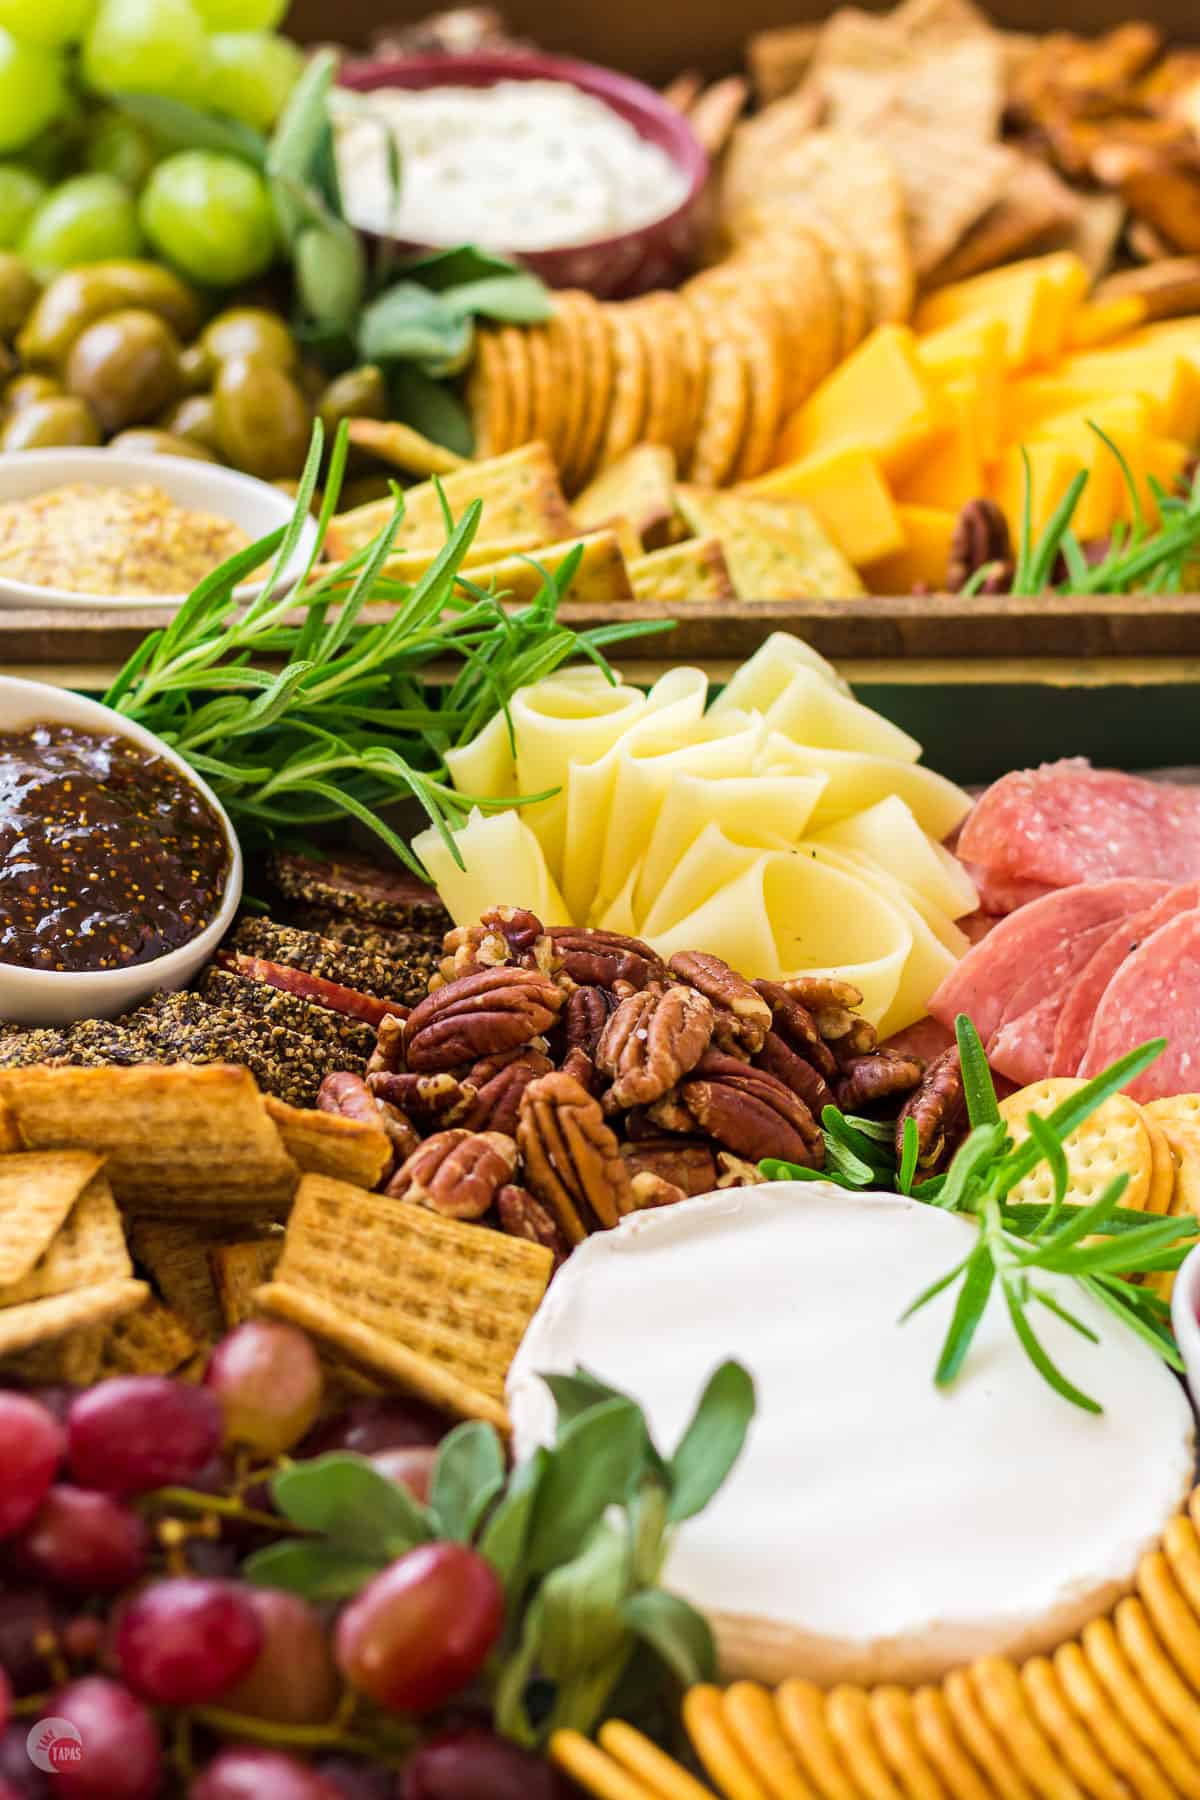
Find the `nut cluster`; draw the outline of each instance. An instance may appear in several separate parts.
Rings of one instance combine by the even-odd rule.
[[[920,1061],[877,1048],[875,1030],[856,1011],[862,996],[848,984],[814,976],[781,982],[749,981],[712,954],[681,951],[665,963],[649,945],[621,934],[571,927],[546,929],[525,909],[498,908],[447,934],[441,967],[417,1006],[384,1019],[364,1078],[340,1072],[324,1081],[318,1106],[351,1117],[382,1119],[395,1151],[385,1191],[452,1217],[482,1221],[546,1245],[561,1259],[592,1231],[613,1226],[627,1213],[758,1179],[758,1161],[774,1157],[819,1170],[825,1158],[820,1113],[830,1103],[851,1111],[908,1096],[922,1077]]]

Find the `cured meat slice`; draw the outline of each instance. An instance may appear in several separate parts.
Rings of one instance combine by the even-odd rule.
[[[388,1002],[301,969],[238,952],[218,953],[217,961],[220,966],[247,981],[259,983],[296,996],[327,1010],[377,1026],[390,1014],[403,1013],[405,1009],[398,1003]]]
[[[1125,1089],[1139,1102],[1200,1089],[1200,908],[1192,908],[1157,929],[1127,957],[1109,983],[1097,1007],[1087,1048],[1078,1072],[1086,1078],[1095,1075],[1125,1053],[1152,1038],[1163,1036],[1169,1041],[1164,1054]]]
[[[962,828],[957,851],[966,864],[978,866],[993,902],[1019,897],[1027,883],[1059,887],[1136,875],[1180,883],[1200,876],[1200,788],[1173,785],[1092,767],[1083,759],[1071,759],[1004,776],[984,794]],[[1004,885],[1013,881],[1023,886],[1006,894]]]
[[[978,892],[980,912],[984,915],[1005,915],[1056,890],[1052,884],[1023,880],[998,874],[982,864],[963,861],[963,866]]]
[[[994,1037],[1019,989],[1027,992],[1027,1004],[1034,1005],[1067,979],[1057,971],[1077,972],[1069,966],[1073,946],[1082,934],[1107,924],[1117,925],[1132,912],[1143,909],[1158,890],[1153,883],[1126,880],[1074,886],[1048,894],[1002,919],[983,940],[974,946],[940,985],[929,1002],[929,1015],[952,1027],[956,1013],[967,1013],[986,1045]],[[1043,984],[1039,992],[1025,986],[1035,977]]]
[[[1200,881],[1171,888],[1156,904],[1124,921],[1116,931],[1111,933],[1074,980],[1063,1001],[1054,1030],[1054,1041],[1049,1073],[1059,1076],[1075,1076],[1086,1050],[1096,1010],[1109,983],[1123,963],[1149,935],[1181,913],[1200,905]]]
[[[928,1064],[944,1053],[955,1042],[953,1030],[935,1019],[927,1017],[882,1040],[880,1048],[905,1056],[913,1056]]]

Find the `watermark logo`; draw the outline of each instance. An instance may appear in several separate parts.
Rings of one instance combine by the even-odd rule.
[[[69,1766],[81,1763],[83,1759],[82,1739],[79,1730],[71,1721],[51,1716],[34,1724],[27,1737],[27,1752],[31,1762],[41,1771],[50,1774]]]

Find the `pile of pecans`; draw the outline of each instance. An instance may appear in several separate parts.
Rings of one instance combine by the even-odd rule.
[[[920,1060],[878,1048],[874,1028],[854,1010],[862,997],[851,985],[817,976],[779,982],[747,980],[714,955],[682,951],[665,962],[644,942],[618,934],[575,927],[548,928],[524,908],[495,908],[474,925],[448,932],[440,968],[419,1004],[383,1019],[365,1077],[340,1071],[325,1079],[318,1104],[323,1110],[384,1122],[396,1154],[384,1191],[456,1218],[484,1221],[546,1245],[561,1259],[592,1231],[613,1226],[629,1212],[756,1180],[761,1158],[779,1158],[817,1170],[824,1162],[821,1109],[832,1103],[851,1113],[911,1095],[923,1074]]]

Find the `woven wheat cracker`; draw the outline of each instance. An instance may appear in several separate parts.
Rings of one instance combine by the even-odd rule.
[[[1147,1125],[1137,1104],[1121,1093],[1111,1096],[1065,1140],[1064,1147],[1069,1173],[1069,1201],[1085,1205],[1097,1200],[1116,1175],[1127,1174],[1129,1179],[1119,1205],[1130,1210],[1145,1210],[1155,1167],[1153,1149]],[[1026,1119],[1030,1112],[1047,1115],[1085,1084],[1073,1078],[1051,1078],[1028,1086],[1001,1102],[1000,1110],[1015,1144],[1022,1144],[1029,1135]],[[1054,1181],[1049,1165],[1044,1160],[1010,1191],[1011,1203],[1050,1204],[1054,1197]]]
[[[219,1227],[208,1222],[138,1220],[132,1226],[129,1240],[136,1262],[148,1273],[165,1303],[179,1315],[196,1342],[212,1344],[222,1335],[224,1324],[209,1262],[209,1251],[216,1242],[228,1241],[232,1226]]]
[[[209,1261],[225,1327],[231,1329],[253,1315],[257,1309],[254,1297],[256,1290],[271,1278],[283,1249],[283,1235],[278,1235],[216,1246],[209,1251]]]
[[[50,1385],[63,1383],[80,1388],[90,1386],[99,1378],[106,1335],[110,1327],[106,1325],[75,1327],[64,1336],[43,1342],[5,1359],[2,1366],[4,1378],[28,1385]]]
[[[179,1316],[159,1301],[151,1299],[144,1306],[111,1324],[104,1333],[97,1375],[98,1379],[130,1374],[172,1375],[197,1352],[197,1344]]]
[[[378,1184],[392,1163],[392,1146],[382,1126],[313,1109],[299,1109],[269,1095],[265,1101],[267,1113],[279,1130],[286,1152],[302,1172],[323,1174],[369,1188]]]
[[[0,1158],[0,1287],[7,1287],[24,1277],[37,1263],[72,1210],[79,1197],[100,1168],[103,1159],[91,1150],[21,1153]]]
[[[146,1283],[130,1280],[119,1280],[74,1290],[70,1293],[34,1300],[0,1310],[0,1359],[64,1336],[83,1327],[103,1324],[141,1305],[150,1295]]]
[[[504,1384],[509,1364],[548,1283],[553,1258],[543,1247],[443,1218],[423,1208],[318,1176],[306,1176],[300,1184],[274,1281],[256,1295],[260,1305],[301,1322],[303,1312],[317,1332],[360,1366],[395,1377],[426,1397],[457,1412],[505,1425]]]
[[[92,1177],[38,1262],[18,1281],[0,1288],[0,1308],[130,1277],[133,1271],[122,1224],[107,1180],[102,1170]]]

